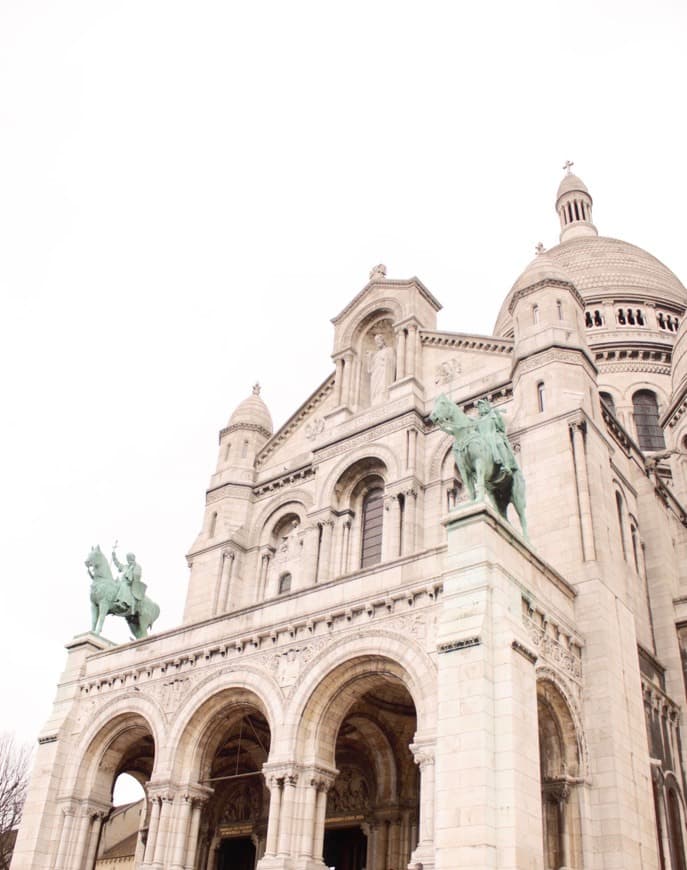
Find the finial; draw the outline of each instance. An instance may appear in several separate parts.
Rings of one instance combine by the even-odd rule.
[[[259,382],[256,382],[253,387],[252,390],[253,395],[258,396],[260,395],[261,388]]]
[[[574,164],[575,163],[567,159],[562,168],[566,170],[566,174],[569,175],[571,174],[571,168]]]
[[[535,251],[537,256],[545,252],[546,250],[542,242],[538,242],[536,246],[535,247]]]
[[[373,267],[369,274],[370,279],[373,280],[377,278],[386,278],[386,266],[383,264],[379,264]]]

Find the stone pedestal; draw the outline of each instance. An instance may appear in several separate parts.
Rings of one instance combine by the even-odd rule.
[[[436,807],[434,837],[437,870],[480,867],[507,870],[543,868],[535,662],[522,621],[523,580],[532,572],[533,555],[516,532],[482,503],[454,512],[448,522],[448,574],[444,580],[443,606],[438,629],[438,685],[439,707],[436,748]]]

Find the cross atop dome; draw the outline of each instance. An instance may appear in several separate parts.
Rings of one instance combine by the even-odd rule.
[[[575,162],[568,160],[567,159],[562,168],[566,170],[566,174],[569,175],[571,174],[571,169]]]

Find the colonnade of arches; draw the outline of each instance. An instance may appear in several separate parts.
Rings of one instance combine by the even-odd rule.
[[[113,785],[119,775],[128,772],[144,785],[146,796],[136,848],[134,866],[148,870],[248,870],[285,861],[302,868],[321,861],[338,870],[380,870],[403,867],[434,853],[434,744],[436,705],[430,664],[409,668],[399,646],[397,657],[369,653],[346,658],[329,653],[330,668],[303,680],[286,706],[269,680],[242,670],[235,681],[229,674],[198,687],[169,726],[151,701],[125,698],[117,702],[120,710],[105,721],[94,722],[75,757],[63,793],[54,864],[62,870],[94,870],[101,827],[110,812]],[[548,680],[538,681],[539,735],[544,867],[582,867],[581,791],[585,765],[579,728],[562,693]]]

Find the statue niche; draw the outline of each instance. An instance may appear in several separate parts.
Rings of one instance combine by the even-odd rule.
[[[388,398],[388,388],[394,382],[396,375],[396,357],[394,347],[394,335],[390,320],[384,320],[376,323],[367,333],[362,342],[363,359],[361,391],[361,405],[375,407],[384,403]]]

